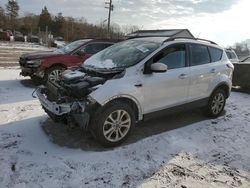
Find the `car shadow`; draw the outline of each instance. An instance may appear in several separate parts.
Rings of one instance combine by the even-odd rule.
[[[250,94],[250,88],[244,88],[238,87],[234,87],[233,86],[232,91],[237,92],[245,93]]]
[[[26,79],[24,80],[20,80],[20,82],[24,87],[31,88],[35,88],[33,89],[37,88],[37,86],[41,85],[41,83],[34,81],[30,79]]]
[[[135,143],[145,138],[165,132],[191,125],[191,124],[204,121],[208,119],[203,114],[200,110],[192,110],[194,111],[183,112],[172,115],[168,115],[163,117],[154,118],[147,121],[138,123],[134,129],[131,133],[127,141],[124,142],[121,147],[127,145]],[[54,144],[65,147],[85,150],[96,151],[104,151],[111,150],[114,148],[105,148],[97,143],[90,133],[84,133],[81,129],[77,127],[73,129],[69,130],[68,126],[64,124],[55,123],[49,118],[43,123],[42,127],[45,132],[51,139]]]

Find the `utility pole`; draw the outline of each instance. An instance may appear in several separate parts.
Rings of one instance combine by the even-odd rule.
[[[108,37],[110,37],[110,29],[111,15],[111,11],[115,10],[114,9],[114,6],[112,2],[112,0],[109,0],[109,2],[105,2],[105,8],[109,9],[108,20]]]

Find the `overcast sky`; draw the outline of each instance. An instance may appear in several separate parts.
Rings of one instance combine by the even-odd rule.
[[[125,25],[129,24],[133,25],[137,25],[144,29],[161,29],[184,28],[188,28],[196,36],[212,40],[224,46],[250,38],[250,28],[249,23],[250,13],[249,9],[250,5],[250,0],[112,0],[115,8],[112,14],[112,21],[121,25]],[[38,14],[40,14],[42,8],[46,5],[49,11],[53,14],[61,12],[66,16],[79,17],[77,18],[84,17],[88,22],[95,23],[99,23],[106,19],[108,13],[104,6],[105,0],[18,0],[20,7],[20,14],[27,12]],[[7,2],[7,0],[0,0],[0,5],[4,6]]]

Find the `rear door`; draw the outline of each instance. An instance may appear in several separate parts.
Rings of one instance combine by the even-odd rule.
[[[187,99],[188,95],[190,69],[187,63],[187,52],[185,44],[176,44],[168,47],[159,53],[155,56],[148,62],[149,66],[154,63],[158,62],[166,64],[168,68],[167,72],[163,73],[158,73],[144,74],[142,80],[144,80],[143,86],[144,92],[144,112],[148,113],[168,108],[176,105],[185,103]]]
[[[199,44],[189,44],[190,58],[190,83],[189,96],[189,100],[192,101],[205,98],[209,96],[210,94],[209,87],[211,84],[215,75],[216,75],[218,71],[214,63],[211,63],[211,59],[208,46]]]

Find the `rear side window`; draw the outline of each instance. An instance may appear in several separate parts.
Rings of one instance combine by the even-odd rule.
[[[103,43],[97,43],[95,44],[90,44],[85,47],[84,51],[88,54],[94,54],[99,52],[108,47],[112,45],[113,44]]]
[[[194,66],[206,64],[210,63],[210,58],[209,54],[208,49],[206,46],[197,44],[191,44],[189,45],[190,47],[190,54],[191,62],[191,66]]]
[[[208,47],[211,57],[211,61],[214,62],[220,61],[222,57],[223,51],[221,49],[210,47]]]

